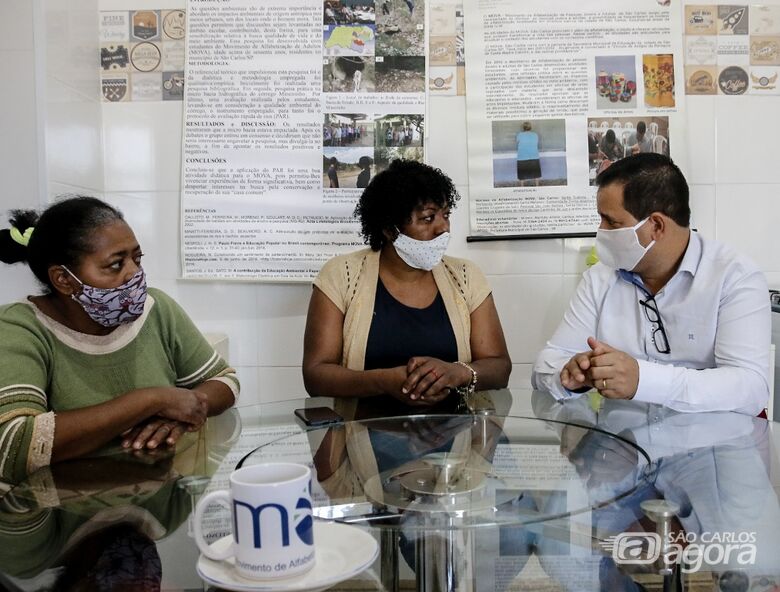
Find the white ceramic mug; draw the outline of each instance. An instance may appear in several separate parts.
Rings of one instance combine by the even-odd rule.
[[[311,497],[311,471],[307,466],[293,463],[269,463],[240,468],[230,475],[230,489],[213,492],[203,497],[196,506],[194,521],[194,534],[198,547],[206,557],[216,560],[224,560],[234,555],[236,568],[243,577],[255,579],[271,579],[298,575],[312,568],[315,562]],[[211,547],[204,538],[202,528],[203,515],[211,503],[218,503],[229,508],[232,514],[233,541],[231,546],[220,552]]]

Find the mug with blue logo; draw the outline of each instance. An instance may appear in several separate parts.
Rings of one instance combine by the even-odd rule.
[[[194,534],[199,550],[208,558],[220,561],[234,555],[236,570],[244,577],[255,579],[269,579],[287,577],[301,574],[314,567],[315,557],[311,495],[311,471],[307,466],[293,463],[268,463],[244,467],[233,472],[230,477],[230,489],[213,492],[203,497],[197,504],[194,519]],[[202,527],[203,517],[208,505],[216,503],[229,507],[232,514],[232,545],[220,552],[206,542]]]

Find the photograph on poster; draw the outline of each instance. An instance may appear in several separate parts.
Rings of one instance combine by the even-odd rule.
[[[323,189],[358,188],[358,180],[363,180],[360,176],[366,169],[366,163],[368,163],[369,178],[371,175],[370,165],[373,161],[374,153],[374,147],[323,147]]]
[[[387,168],[392,161],[397,159],[412,160],[420,162],[424,162],[424,149],[422,146],[418,147],[392,147],[378,146],[375,151],[375,172],[378,173]]]
[[[337,57],[325,59],[323,65],[323,92],[357,93],[369,93],[376,91],[374,57],[365,58],[357,57]]]
[[[741,35],[748,35],[749,7],[742,5],[718,5],[718,34],[722,35],[726,34]]]
[[[324,0],[323,5],[324,25],[365,24],[374,24],[375,20],[375,4],[374,0]]]
[[[323,129],[323,147],[344,147],[350,146],[357,147],[374,147],[374,123],[368,114],[336,114],[330,113],[325,115]]]
[[[636,91],[637,87],[636,80],[636,59],[634,55],[628,56],[596,56],[595,61],[597,109],[636,108]]]
[[[323,55],[328,56],[373,56],[375,51],[375,33],[373,25],[328,25],[323,28]]]
[[[392,93],[401,92],[425,92],[425,57],[378,57],[375,63],[376,91]]]
[[[567,185],[565,119],[528,119],[512,121],[492,121],[492,132],[493,187],[554,186]]]
[[[131,21],[132,39],[146,41],[159,40],[160,36],[160,11],[151,10],[133,11]]]
[[[652,152],[669,156],[669,117],[619,117],[615,118],[588,118],[588,137],[589,185],[595,185],[595,177],[614,162],[628,156],[642,152]]]
[[[749,23],[751,35],[780,35],[780,5],[752,5],[750,8],[750,16]]]
[[[673,54],[643,54],[644,99],[646,107],[675,107],[674,58]]]
[[[718,73],[717,66],[685,66],[686,94],[713,95],[717,94],[717,82]]]
[[[413,114],[390,114],[377,118],[375,124],[376,136],[376,143],[377,147],[422,147],[423,143],[424,123],[424,116]]]
[[[376,9],[377,55],[390,56],[425,56],[425,0],[377,0]]]

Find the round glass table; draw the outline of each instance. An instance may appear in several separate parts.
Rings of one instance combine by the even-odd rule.
[[[382,558],[381,577],[385,589],[398,589],[402,557],[412,570],[417,590],[478,590],[479,549],[490,541],[506,548],[514,546],[556,546],[562,554],[576,547],[585,555],[592,553],[592,512],[609,507],[643,489],[654,468],[650,458],[634,441],[596,427],[534,417],[499,416],[491,412],[465,415],[439,414],[406,415],[335,423],[305,431],[312,470],[314,513],[319,518],[362,525],[379,531]],[[289,434],[263,444],[240,459],[235,468],[289,459],[290,444],[301,439],[301,434]]]
[[[236,465],[281,460],[313,467],[313,495],[318,522],[337,521],[339,529],[363,529],[380,544],[381,557],[362,573],[343,572],[345,580],[330,591],[382,592],[403,589],[509,592],[520,590],[739,590],[761,592],[780,589],[780,425],[733,412],[679,413],[659,406],[584,396],[561,402],[544,393],[515,389],[484,395],[483,404],[462,415],[446,412],[422,414],[419,408],[394,414],[371,401],[372,415],[358,408],[348,415],[333,398],[310,398],[248,406],[209,419],[204,430],[186,435],[175,449],[133,454],[114,444],[89,457],[43,468],[18,484],[0,484],[0,588],[10,590],[123,589],[212,590],[198,575],[199,551],[192,538],[192,509],[203,492],[225,489]],[[329,406],[356,420],[308,430],[295,420],[294,408]],[[231,534],[231,516],[216,506],[204,528],[214,542]]]

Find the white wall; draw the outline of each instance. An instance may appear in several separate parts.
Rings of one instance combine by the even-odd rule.
[[[102,121],[98,89],[99,81],[96,67],[97,27],[97,0],[4,0],[0,5],[0,161],[0,177],[3,181],[3,190],[0,196],[0,220],[5,228],[7,209],[36,209],[52,195],[77,192],[100,196],[103,185],[102,156]],[[0,284],[0,303],[18,299],[39,289],[25,265],[3,268],[3,280]]]
[[[36,62],[33,32],[33,2],[22,0],[4,1],[0,6],[0,175],[3,184],[0,193],[0,225],[6,227],[6,211],[10,208],[36,208],[42,194],[39,181],[39,147],[36,102],[35,66]],[[21,265],[4,268],[0,288],[0,302],[8,302],[35,288],[30,273]]]
[[[179,172],[182,104],[174,102],[140,103],[102,104],[102,157],[104,168],[102,187],[106,199],[122,208],[148,254],[145,263],[151,283],[171,293],[189,312],[203,331],[225,331],[230,337],[231,362],[238,368],[243,385],[241,405],[304,396],[300,370],[304,322],[310,286],[294,285],[179,281]],[[694,222],[704,236],[726,240],[755,259],[766,272],[771,286],[780,287],[780,166],[776,144],[780,134],[780,98],[746,97],[688,97],[689,179],[691,185]],[[461,98],[437,98],[429,114],[430,141],[427,146],[429,161],[452,175],[464,198],[462,210],[454,216],[450,254],[469,257],[478,263],[491,282],[515,366],[511,380],[514,385],[526,384],[535,355],[557,324],[582,271],[592,239],[564,239],[465,243],[468,232],[465,124],[465,101]],[[50,162],[51,188],[80,185],[100,189],[101,155],[94,152],[101,139],[93,127],[95,106],[88,91],[89,82],[70,84],[70,77],[53,76],[56,88],[72,100],[59,116],[50,118],[49,128],[63,141],[49,144],[50,149],[72,142],[87,153]],[[185,6],[183,0],[100,0],[99,9],[172,8]],[[34,157],[9,169],[29,183],[35,178]],[[26,13],[27,0],[3,0],[0,15],[5,25],[9,11]],[[16,105],[26,106],[23,98],[2,93],[2,117]],[[16,122],[19,137],[35,127],[34,114],[27,114],[25,122]],[[7,35],[0,36],[0,58],[17,49],[8,49]],[[5,286],[0,296],[6,301],[23,293]],[[97,0],[70,0],[70,4],[81,9]],[[2,194],[3,209],[19,203]],[[2,135],[0,154],[13,149]],[[90,41],[97,57],[97,33]],[[20,68],[15,75],[24,81],[25,71]],[[27,192],[36,191],[34,186],[20,188]],[[0,68],[11,68],[7,59]]]
[[[98,62],[98,0],[37,0],[42,8],[37,16],[36,30],[44,36],[35,40],[41,57],[39,65],[43,70],[43,108],[48,196],[77,193],[100,196],[103,190],[103,169],[102,116]]]

